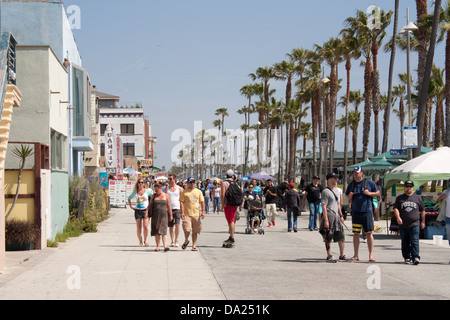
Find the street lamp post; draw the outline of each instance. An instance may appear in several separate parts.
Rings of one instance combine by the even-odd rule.
[[[412,101],[411,94],[412,96],[411,89],[411,76],[410,53],[410,41],[411,43],[410,33],[419,28],[413,23],[409,21],[409,8],[407,8],[407,25],[398,33],[402,34],[406,34],[407,38],[407,88],[408,118],[407,116],[408,125],[411,129],[412,125]],[[413,157],[413,152],[411,148],[408,148],[408,158],[410,161]],[[404,137],[401,138],[404,139]]]
[[[280,124],[280,134],[279,153],[279,157],[278,172],[278,176],[279,182],[283,181],[283,172],[284,168],[283,164],[284,162],[283,149],[283,114],[284,108],[282,105],[280,108],[281,119]]]
[[[326,105],[325,92],[325,85],[330,82],[330,81],[331,80],[324,76],[320,81],[322,86],[323,113],[322,120],[323,118],[323,123],[322,128],[323,132],[321,133],[320,142],[320,170],[319,175],[321,179],[322,182],[323,180],[324,182],[327,169],[327,162],[328,158],[327,154],[328,142],[328,135],[327,138],[327,142],[324,142],[323,139],[322,135],[326,135],[327,134],[326,130],[327,116],[325,103]],[[325,153],[324,155],[323,148],[324,146],[325,148]],[[325,161],[325,166],[324,164]]]

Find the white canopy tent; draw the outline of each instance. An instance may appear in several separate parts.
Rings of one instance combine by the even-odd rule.
[[[411,160],[396,168],[385,176],[385,183],[386,189],[390,189],[394,184],[408,180],[410,180],[414,182],[416,188],[430,181],[441,180],[448,180],[450,177],[450,147],[443,147],[436,150]]]

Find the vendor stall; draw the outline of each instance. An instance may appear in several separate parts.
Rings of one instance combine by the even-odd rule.
[[[403,182],[407,180],[410,180],[414,182],[415,186],[420,186],[431,181],[448,180],[450,177],[450,148],[446,147],[443,147],[409,161],[393,170],[385,176],[385,183],[386,189],[389,189],[397,183]],[[436,221],[437,215],[437,210],[432,198],[427,198],[423,197],[424,201],[425,209],[427,213],[426,220],[426,226],[422,237],[426,239],[433,239],[434,235],[445,235],[445,228],[441,223]]]

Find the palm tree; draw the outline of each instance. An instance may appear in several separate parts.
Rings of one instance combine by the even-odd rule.
[[[241,128],[244,132],[244,161],[243,176],[247,176],[246,175],[248,160],[248,141],[249,143],[248,131],[250,127],[250,119],[251,107],[248,107],[244,106],[244,107],[238,110],[237,112],[242,115],[244,113],[245,121]]]
[[[316,51],[318,55],[322,57],[329,66],[331,70],[330,75],[330,105],[329,116],[327,119],[329,122],[329,137],[330,159],[330,168],[334,168],[334,156],[335,136],[336,116],[337,98],[339,82],[338,79],[337,68],[338,64],[342,61],[342,43],[343,41],[339,38],[331,38],[322,45],[324,46],[315,45]]]
[[[422,146],[424,142],[424,128],[425,116],[427,104],[431,73],[433,64],[434,54],[437,35],[438,31],[440,14],[441,10],[441,0],[436,0],[434,5],[435,5],[434,15],[429,48],[427,56],[426,64],[422,86],[419,82],[420,93],[419,102],[419,107],[417,116],[418,136],[418,145]],[[420,147],[413,150],[414,157],[418,157],[421,155],[421,151]],[[417,0],[417,3],[422,2],[421,0]]]
[[[350,92],[351,94],[350,85],[350,79],[352,64],[352,59],[358,59],[361,55],[361,54],[357,38],[350,33],[348,33],[344,30],[340,32],[343,36],[342,49],[343,56],[346,62],[345,66],[347,74],[347,89],[345,99],[345,129],[344,152],[344,178],[343,182],[344,186],[344,190],[346,190],[347,184],[348,155],[349,135],[349,114]]]
[[[387,13],[383,10],[381,10],[380,15],[380,28],[371,30],[372,44],[371,50],[372,54],[373,61],[372,82],[372,96],[373,110],[375,118],[375,125],[374,155],[377,156],[378,155],[379,139],[379,124],[380,98],[380,92],[379,73],[377,60],[379,48],[386,34],[386,29],[389,25],[391,21],[392,11],[387,12]]]
[[[349,100],[350,103],[353,104],[354,108],[354,114],[351,119],[351,112],[353,111],[349,111],[349,124],[352,128],[353,132],[353,164],[357,164],[357,145],[358,135],[357,135],[361,114],[359,111],[359,105],[364,101],[364,97],[360,90],[356,90],[358,91],[350,91]],[[354,123],[356,115],[358,117],[358,121]]]
[[[388,87],[388,99],[384,116],[384,131],[382,145],[382,153],[386,153],[388,149],[389,133],[390,121],[391,111],[393,103],[393,76],[395,60],[397,41],[396,42],[397,36],[396,38],[398,28],[399,6],[399,0],[395,0],[394,23],[392,50],[391,53],[389,74]]]
[[[441,12],[441,22],[440,26],[441,28],[441,38],[446,37],[445,56],[445,117],[446,121],[445,125],[445,129],[444,146],[450,146],[450,3],[448,0]]]
[[[395,98],[399,98],[399,109],[395,109],[393,110],[395,114],[399,117],[400,122],[401,142],[401,149],[405,148],[404,147],[404,142],[403,135],[404,137],[405,117],[405,108],[404,103],[406,92],[406,87],[403,83],[393,87],[393,97]]]
[[[262,80],[263,86],[263,90],[264,102],[269,103],[270,95],[270,87],[269,83],[270,79],[272,79],[276,78],[276,75],[275,70],[271,67],[266,67],[268,66],[264,67],[259,67],[256,71],[256,73],[250,73],[249,76],[254,82],[257,78],[258,79]],[[259,122],[262,123],[264,122],[264,116],[261,112],[259,115]]]
[[[364,76],[364,89],[365,105],[364,110],[363,133],[363,160],[367,160],[368,156],[368,149],[371,120],[372,98],[372,53],[372,35],[367,25],[367,15],[362,11],[358,10],[355,17],[350,17],[345,20],[346,29],[344,29],[346,33],[351,34],[357,38],[360,45],[361,52],[366,62],[360,62],[365,67]]]
[[[224,125],[225,117],[227,117],[229,116],[228,109],[226,108],[220,108],[216,110],[215,113],[216,116],[221,116],[222,132],[222,136],[224,136]]]
[[[444,114],[443,103],[444,105],[445,95],[444,71],[437,67],[433,66],[430,84],[429,94],[433,101],[436,107],[435,120],[435,128],[434,132],[433,145],[435,149],[442,146],[444,142],[445,137]]]
[[[312,124],[307,122],[301,122],[299,132],[300,135],[303,136],[303,157],[306,157],[306,142],[312,138],[311,130],[312,126]]]
[[[34,152],[31,146],[27,145],[21,145],[20,150],[17,146],[16,148],[12,150],[12,154],[16,157],[20,159],[20,167],[18,173],[18,180],[17,185],[16,192],[12,205],[7,214],[5,218],[5,220],[7,220],[11,214],[14,208],[18,198],[19,194],[20,187],[22,175],[25,166],[26,160],[28,157],[34,154]]]
[[[283,61],[274,65],[274,69],[277,76],[277,80],[286,80],[285,106],[288,107],[290,103],[292,95],[292,82],[293,78],[297,71],[297,66],[292,56],[289,61]],[[289,181],[292,181],[289,172],[293,163],[295,162],[295,155],[294,134],[294,117],[289,117],[287,122],[286,137],[290,137],[289,140],[289,151],[293,149],[294,153],[293,155],[286,153],[288,177]],[[281,150],[281,157],[280,162],[282,158],[283,160],[282,154],[283,150]],[[283,126],[283,118],[281,124]],[[287,110],[288,113],[291,110]],[[279,140],[283,139],[283,137]]]
[[[353,157],[353,163],[356,164],[357,162],[357,153],[358,129],[361,118],[361,113],[357,110],[353,110],[355,111],[349,111],[348,118],[347,120],[345,116],[344,115],[341,119],[337,120],[337,127],[340,129],[345,128],[347,125],[346,123],[348,122],[348,126],[352,131],[352,135]]]

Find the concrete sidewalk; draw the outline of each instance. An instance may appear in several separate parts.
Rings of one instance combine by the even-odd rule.
[[[419,266],[404,265],[401,255],[399,237],[376,233],[374,253],[377,263],[368,263],[367,244],[361,242],[359,263],[325,263],[325,248],[319,233],[307,230],[308,214],[299,217],[299,233],[287,232],[286,214],[279,211],[276,228],[265,228],[265,235],[248,235],[244,233],[245,221],[244,216],[237,224],[236,249],[222,249],[222,242],[228,237],[226,220],[223,215],[208,214],[204,220],[203,232],[199,237],[198,252],[192,252],[190,247],[185,251],[175,247],[166,253],[153,251],[155,247],[154,238],[149,239],[150,248],[138,248],[133,214],[130,209],[113,209],[108,220],[101,224],[97,233],[72,239],[58,248],[31,252],[7,253],[7,266],[0,274],[0,299],[85,300],[249,300],[299,300],[348,299],[367,300],[396,299],[423,300],[450,299],[450,264],[450,251],[447,240],[440,246],[434,246],[430,240],[422,240],[420,245],[422,260]],[[353,253],[352,235],[347,233],[345,254],[351,257]],[[332,251],[336,258],[339,254],[337,244],[332,244]],[[180,235],[180,244],[184,239],[184,235]],[[349,219],[347,226],[352,226]]]
[[[82,300],[177,300],[181,299],[198,300],[222,300],[224,296],[214,276],[200,252],[184,251],[179,248],[174,248],[169,252],[154,252],[155,246],[154,238],[149,239],[150,247],[142,248],[138,246],[134,216],[130,209],[112,209],[109,219],[100,225],[97,233],[84,235],[70,240],[57,248],[31,252],[7,253],[7,266],[0,276],[0,299]]]

